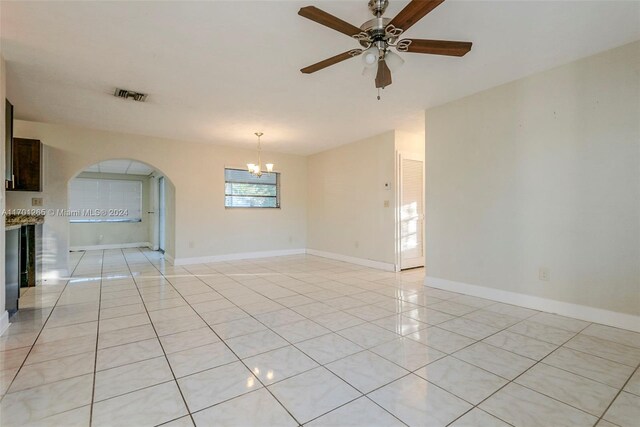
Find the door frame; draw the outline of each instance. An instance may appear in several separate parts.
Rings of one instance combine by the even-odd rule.
[[[395,219],[396,225],[395,230],[396,240],[395,238],[396,266],[396,272],[402,271],[401,228],[401,214],[403,181],[402,172],[402,160],[414,160],[422,162],[422,211],[421,215],[422,227],[422,240],[423,268],[426,263],[425,256],[425,167],[425,159],[422,154],[410,152],[400,151],[396,150],[396,165],[395,169],[396,175]],[[411,267],[415,269],[420,267]]]
[[[158,194],[157,192],[158,200],[158,206],[157,210],[158,214],[158,251],[164,254],[166,249],[166,179],[163,175],[158,178]]]

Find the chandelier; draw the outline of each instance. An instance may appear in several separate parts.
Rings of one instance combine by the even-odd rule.
[[[259,178],[261,177],[263,173],[262,169],[261,156],[261,138],[264,134],[261,132],[256,132],[255,134],[258,138],[258,160],[257,164],[251,163],[247,163],[247,170],[253,175]],[[274,164],[272,163],[265,164],[268,173],[271,173],[273,170]]]

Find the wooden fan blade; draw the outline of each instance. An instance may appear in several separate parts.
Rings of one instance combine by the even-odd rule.
[[[361,29],[313,6],[308,6],[300,9],[298,13],[301,16],[347,35],[352,36],[358,34],[362,31]]]
[[[388,26],[392,25],[405,31],[405,32],[427,14],[445,1],[443,0],[412,0],[409,4],[396,15],[390,22]]]
[[[411,42],[406,49],[407,52],[427,54],[432,54],[462,57],[471,50],[472,44],[471,42],[450,41],[415,39],[405,39],[400,42],[401,43],[406,40]]]
[[[310,66],[301,69],[301,73],[310,74],[325,68],[343,61],[361,54],[363,50],[361,49],[354,49],[349,51],[345,52],[324,60]]]
[[[376,88],[384,88],[392,84],[391,72],[384,60],[380,60],[378,63],[378,69],[375,81],[376,85]]]

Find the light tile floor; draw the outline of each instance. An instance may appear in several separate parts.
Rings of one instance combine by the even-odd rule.
[[[21,310],[0,340],[0,426],[83,426],[189,426],[195,424],[203,426],[400,426],[640,426],[640,334],[423,286],[422,269],[395,274],[311,256],[297,256],[175,267],[166,264],[158,253],[134,249],[73,253],[74,269],[71,279],[55,281],[27,290],[20,300]]]

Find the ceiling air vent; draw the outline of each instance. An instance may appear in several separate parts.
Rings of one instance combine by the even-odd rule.
[[[142,102],[146,101],[147,95],[147,94],[142,93],[128,90],[124,89],[116,88],[114,95],[114,96],[125,99],[132,99],[135,101]]]

